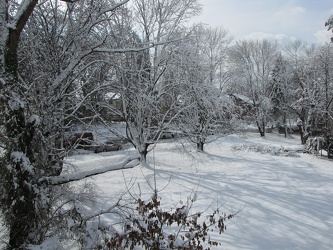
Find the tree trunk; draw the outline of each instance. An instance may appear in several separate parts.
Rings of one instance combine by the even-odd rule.
[[[266,124],[265,121],[262,121],[262,130],[261,137],[265,137],[266,128]]]
[[[300,133],[301,141],[302,144],[305,145],[307,140],[309,136],[309,134],[305,132],[304,127],[302,125],[298,125]]]
[[[333,148],[333,140],[332,142],[329,136],[327,138],[327,154],[329,159],[332,158],[333,158],[333,154],[332,156],[331,152]]]
[[[148,143],[144,143],[144,144],[140,146],[140,162],[142,163],[146,163],[146,162],[148,151],[149,144]]]
[[[6,166],[2,166],[3,177],[5,180],[6,205],[5,209],[7,213],[6,217],[9,223],[9,243],[10,249],[20,249],[27,242],[32,242],[36,236],[32,236],[38,215],[35,209],[35,202],[36,194],[33,187],[35,182],[34,177],[33,158],[33,154],[31,142],[34,135],[34,129],[26,122],[24,102],[20,92],[20,87],[16,76],[17,62],[15,51],[8,50],[5,56],[6,69],[5,76],[5,80],[6,86],[4,92],[6,97],[5,104],[6,111],[5,120],[6,135],[8,139],[6,144],[5,161]]]
[[[283,116],[284,130],[284,135],[286,139],[288,134],[287,129],[287,121],[285,113]]]
[[[201,152],[204,151],[204,142],[200,141],[198,142],[197,143],[197,150]]]
[[[142,163],[146,163],[147,152],[141,152],[140,155],[140,162]]]
[[[34,133],[34,128],[27,123],[25,115],[25,108],[23,103],[23,99],[20,93],[20,87],[15,73],[17,66],[17,59],[15,54],[10,50],[5,55],[6,70],[5,75],[5,82],[6,86],[4,91],[6,98],[4,105],[6,109],[5,120],[5,129],[7,138],[6,149],[2,171],[4,182],[6,204],[5,205],[6,217],[9,228],[9,243],[10,249],[20,249],[27,242],[31,242],[35,236],[30,235],[34,230],[38,216],[35,210],[35,199],[37,194],[34,191],[34,182],[33,153],[31,144]]]
[[[263,128],[258,121],[256,121],[257,127],[261,137],[265,137],[265,127],[263,123]]]
[[[24,86],[19,84],[18,77],[18,66],[17,51],[20,35],[38,0],[26,0],[21,6],[26,6],[19,14],[15,27],[9,26],[1,36],[1,59],[0,63],[1,69],[0,73],[3,80],[1,88],[4,97],[2,98],[1,107],[4,113],[4,122],[6,137],[7,138],[4,159],[1,163],[1,180],[3,183],[3,195],[4,201],[1,205],[4,214],[5,222],[9,230],[9,249],[23,249],[26,243],[34,243],[37,237],[35,233],[35,228],[38,224],[39,215],[36,209],[36,199],[37,195],[34,190],[35,186],[33,162],[32,138],[34,135],[34,130],[33,125],[27,122],[23,94],[25,90]],[[6,0],[1,0],[0,7],[6,9],[1,9],[0,19],[1,24],[7,23],[8,18]],[[4,29],[3,24],[0,29]]]

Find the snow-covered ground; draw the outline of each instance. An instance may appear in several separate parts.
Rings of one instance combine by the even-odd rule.
[[[104,207],[115,202],[127,187],[133,195],[149,196],[152,191],[147,183],[154,184],[154,170],[155,168],[157,187],[160,191],[161,200],[164,207],[172,207],[184,203],[190,194],[197,191],[198,198],[193,207],[193,212],[209,210],[221,206],[226,213],[234,213],[241,210],[232,220],[228,221],[226,232],[220,235],[215,232],[211,235],[223,245],[215,249],[254,249],[258,250],[275,249],[328,249],[333,249],[333,161],[326,158],[300,153],[301,147],[298,136],[287,139],[280,135],[267,134],[266,138],[260,138],[258,134],[250,133],[223,137],[205,146],[205,152],[198,153],[192,145],[173,140],[164,141],[157,145],[148,156],[148,162],[151,167],[141,166],[126,170],[110,172],[89,179],[95,184],[98,193],[97,200],[99,205]],[[87,170],[116,163],[125,155],[131,155],[135,153],[133,149],[128,149],[122,151],[94,154],[74,155],[67,160],[76,165],[81,170]]]

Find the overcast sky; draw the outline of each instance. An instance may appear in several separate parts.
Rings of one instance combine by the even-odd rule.
[[[195,22],[202,22],[214,27],[221,26],[229,30],[230,34],[234,36],[236,40],[247,38],[253,38],[258,39],[263,38],[270,39],[274,38],[283,41],[292,38],[300,39],[308,43],[329,42],[332,33],[328,31],[324,25],[327,20],[333,13],[333,0],[198,0],[203,6],[203,11],[201,15],[195,18]]]

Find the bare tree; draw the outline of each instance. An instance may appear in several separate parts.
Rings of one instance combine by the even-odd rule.
[[[177,62],[172,72],[173,76],[180,80],[178,95],[178,105],[181,110],[180,115],[177,119],[178,126],[188,137],[191,142],[195,143],[199,151],[203,151],[204,144],[216,139],[220,128],[225,132],[230,129],[230,114],[231,104],[226,96],[222,92],[221,88],[223,84],[221,82],[221,69],[226,63],[227,48],[231,40],[227,32],[222,28],[211,29],[201,25],[193,27],[191,31],[189,38],[175,46]],[[226,80],[223,76],[222,82]]]
[[[207,83],[218,87],[222,90],[225,84],[228,82],[229,78],[228,71],[226,70],[227,56],[228,49],[231,42],[233,38],[230,36],[228,31],[222,27],[210,28],[212,27],[206,27],[202,25],[196,25],[191,33],[191,38],[195,40],[196,46],[196,51],[200,59],[201,64],[203,64],[206,72],[205,81]]]
[[[328,156],[330,157],[330,151],[329,146],[331,139],[332,131],[331,127],[332,121],[332,106],[331,106],[333,98],[332,87],[332,62],[331,64],[332,56],[332,48],[331,44],[326,44],[310,50],[311,53],[307,53],[306,61],[303,70],[304,72],[301,76],[300,80],[302,88],[307,91],[300,91],[303,105],[304,115],[307,127],[306,133],[310,137],[319,137],[319,142],[323,145],[319,146],[328,150]],[[311,147],[311,140],[309,140],[309,147]],[[305,137],[303,143],[307,142]],[[318,151],[320,147],[315,150]]]
[[[320,71],[322,75],[319,79],[321,81],[325,91],[323,106],[323,110],[322,111],[324,116],[325,130],[326,143],[326,147],[328,154],[328,158],[332,157],[331,152],[333,145],[331,145],[331,139],[333,135],[333,79],[333,75],[332,73],[333,69],[332,67],[333,49],[331,44],[326,44],[320,48],[318,55],[318,63],[321,70]]]
[[[78,77],[83,70],[93,64],[92,57],[95,53],[108,52],[122,52],[123,50],[107,48],[100,49],[104,44],[106,38],[101,31],[116,9],[129,1],[124,1],[107,5],[99,1],[90,1],[88,6],[83,0],[76,4],[68,3],[68,9],[64,6],[59,9],[57,1],[47,2],[37,6],[37,1],[29,0],[20,1],[18,5],[1,0],[0,22],[1,35],[0,44],[0,67],[2,125],[4,124],[5,151],[4,156],[1,160],[1,207],[9,233],[9,249],[23,248],[28,243],[38,244],[46,237],[51,222],[53,199],[52,195],[56,191],[53,184],[47,181],[42,181],[44,177],[50,177],[59,176],[62,171],[62,164],[61,145],[51,142],[56,142],[66,119],[71,117],[80,106],[80,102],[70,108],[65,114],[60,112],[68,106],[69,96],[76,96],[77,89],[72,86],[79,82]],[[33,48],[33,44],[44,48],[35,48],[30,55],[25,49]],[[27,60],[29,54],[34,60]],[[48,62],[49,55],[52,61]],[[53,65],[49,68],[43,66]],[[32,15],[35,10],[36,16]]]
[[[290,80],[292,85],[290,89],[293,98],[289,101],[289,106],[297,115],[299,119],[298,121],[298,125],[300,132],[301,139],[302,143],[306,142],[308,135],[307,130],[306,107],[307,106],[302,104],[298,105],[297,97],[295,96],[296,92],[301,94],[301,91],[296,91],[300,85],[300,76],[302,71],[301,68],[303,64],[304,53],[304,45],[301,40],[295,40],[290,42],[285,48],[286,56],[287,54],[287,59],[291,65]],[[303,98],[300,99],[303,100]]]
[[[192,15],[201,10],[195,0],[177,1],[137,1],[134,6],[144,31],[142,38],[127,30],[124,35],[134,35],[133,48],[128,48],[128,38],[112,39],[116,36],[112,27],[114,15],[130,0],[116,1],[89,1],[81,0],[45,1],[37,5],[37,0],[26,0],[18,1],[18,5],[10,5],[8,0],[0,0],[0,55],[1,109],[4,128],[5,152],[0,165],[1,207],[9,233],[8,249],[25,249],[27,244],[38,245],[50,236],[64,235],[63,230],[83,245],[86,226],[91,219],[102,214],[111,212],[119,203],[87,216],[78,203],[82,204],[87,200],[65,188],[69,183],[109,171],[132,167],[138,164],[137,157],[130,157],[116,164],[100,169],[73,174],[63,174],[62,164],[65,154],[61,139],[64,131],[75,120],[85,119],[86,115],[79,114],[99,108],[101,101],[100,94],[112,89],[114,82],[119,81],[123,105],[122,113],[126,118],[128,133],[132,134],[132,138],[135,143],[137,136],[142,136],[137,145],[144,160],[147,152],[140,147],[157,139],[156,130],[151,130],[154,137],[148,137],[146,132],[157,124],[160,129],[170,122],[167,117],[173,107],[173,100],[166,110],[161,110],[165,100],[176,92],[173,88],[174,84],[171,78],[164,79],[165,72],[170,70],[168,63],[173,62],[173,52],[169,42],[175,40],[176,30]],[[99,55],[119,52],[120,57],[113,61]],[[99,81],[98,86],[92,86],[95,80]],[[102,73],[98,67],[105,69]]]
[[[286,138],[288,133],[288,129],[287,120],[289,111],[289,104],[291,99],[290,86],[289,87],[290,82],[289,65],[286,60],[282,57],[281,53],[277,58],[274,66],[271,73],[271,96],[270,96],[272,104],[272,116],[275,121],[279,127],[279,131],[283,130]]]
[[[249,96],[253,103],[254,117],[260,136],[265,136],[265,130],[267,125],[270,109],[271,111],[270,93],[271,89],[269,87],[270,75],[276,58],[278,54],[277,44],[264,40],[262,41],[242,41],[238,42],[231,48],[229,56],[230,58],[230,67],[232,70],[232,76],[233,80],[230,82],[235,86],[242,84],[241,88],[247,93],[242,93]]]
[[[300,134],[302,144],[306,143],[309,136],[317,130],[317,124],[324,109],[322,100],[325,100],[324,93],[320,90],[324,87],[321,79],[325,79],[325,77],[318,61],[318,48],[313,45],[308,46],[299,40],[297,40],[290,43],[286,48],[287,59],[291,65],[290,78],[290,84],[289,92],[291,93],[288,105],[289,109],[297,115]]]
[[[117,113],[122,116],[126,123],[127,138],[140,153],[142,162],[146,162],[146,157],[149,151],[149,146],[155,143],[159,138],[161,133],[171,122],[176,115],[174,111],[176,105],[175,98],[172,96],[178,80],[170,79],[168,72],[172,69],[175,62],[174,55],[173,44],[182,39],[176,35],[188,19],[200,11],[200,6],[196,0],[175,1],[175,0],[162,1],[144,0],[133,1],[133,25],[137,31],[132,37],[130,43],[141,44],[142,51],[136,51],[128,52],[117,61],[115,82],[121,82],[120,86],[115,86],[115,92],[121,95],[122,103],[122,108]]]
[[[179,119],[179,128],[187,135],[191,142],[195,143],[198,151],[203,151],[205,144],[217,139],[220,133],[227,133],[232,130],[230,122],[231,118],[232,103],[228,96],[222,94],[220,90],[212,86],[196,82],[184,88],[186,95],[181,96],[182,100],[182,103],[185,107],[181,113]]]

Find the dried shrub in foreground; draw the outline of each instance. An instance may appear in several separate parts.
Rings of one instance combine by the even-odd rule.
[[[160,200],[155,192],[151,199],[147,202],[141,199],[137,199],[137,206],[134,213],[128,216],[122,233],[116,233],[110,237],[105,239],[104,243],[98,249],[133,249],[138,246],[148,250],[167,249],[210,249],[210,247],[219,246],[222,244],[210,239],[209,233],[217,230],[220,234],[226,230],[226,220],[233,218],[235,214],[226,215],[217,209],[211,214],[203,216],[201,213],[189,214],[195,200],[191,197],[186,206],[178,207],[174,210],[166,211],[161,208]]]

